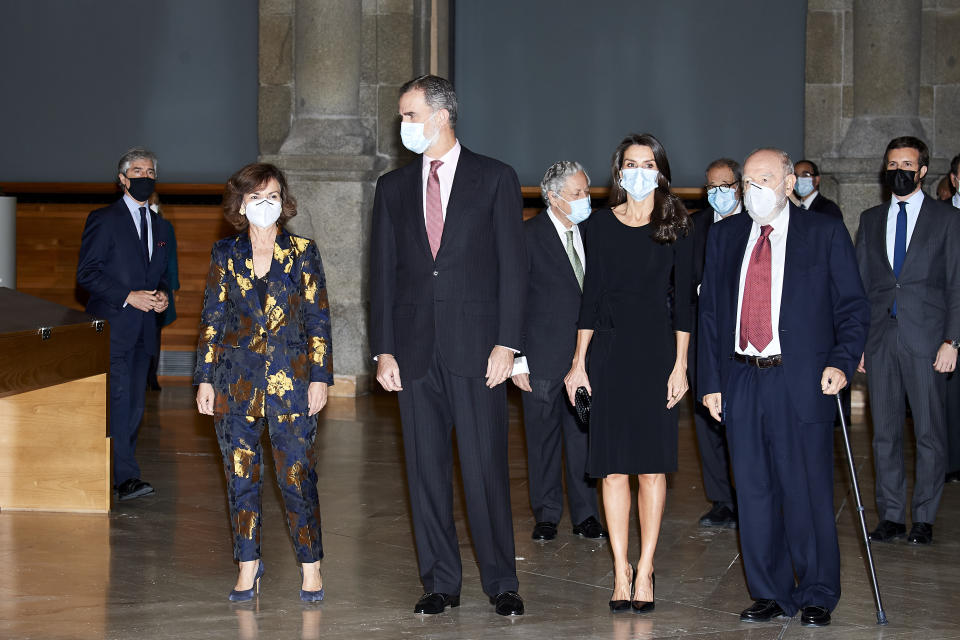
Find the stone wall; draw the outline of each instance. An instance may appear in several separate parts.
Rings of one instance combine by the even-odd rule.
[[[917,135],[929,145],[932,158],[925,190],[932,193],[941,177],[949,170],[949,159],[960,151],[960,26],[960,0],[809,0],[807,24],[805,127],[805,154],[820,165],[823,176],[821,186],[824,194],[839,201],[849,228],[855,232],[861,211],[880,202],[882,195],[879,179],[884,148],[889,139],[899,135]]]

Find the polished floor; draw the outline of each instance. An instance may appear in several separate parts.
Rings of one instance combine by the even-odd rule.
[[[439,616],[416,616],[411,611],[420,591],[405,486],[397,400],[382,393],[355,399],[333,399],[323,414],[318,441],[319,488],[323,522],[325,602],[311,607],[298,601],[299,579],[275,487],[265,484],[263,550],[266,573],[259,598],[253,604],[231,605],[225,598],[235,579],[221,465],[210,418],[197,416],[190,386],[166,383],[163,392],[151,394],[138,452],[144,475],[158,489],[158,495],[116,505],[109,516],[0,512],[0,638],[52,639],[351,638],[616,638],[905,638],[960,638],[960,485],[947,485],[932,547],[918,548],[903,543],[873,546],[889,626],[877,626],[846,464],[838,432],[835,502],[843,562],[843,595],[829,628],[801,628],[798,617],[764,624],[739,623],[738,612],[749,604],[735,531],[699,530],[696,519],[710,506],[703,499],[695,440],[689,417],[682,418],[680,433],[680,471],[669,478],[668,501],[656,560],[657,610],[648,616],[610,614],[606,605],[613,588],[608,544],[575,537],[565,516],[557,540],[538,544],[528,537],[534,523],[527,498],[525,450],[518,395],[511,389],[511,478],[518,572],[528,614],[514,619],[496,616],[482,593],[459,492],[456,498],[457,526],[464,562],[462,605]],[[869,526],[875,523],[867,429],[858,425],[852,434]],[[633,526],[630,556],[636,558],[636,532]],[[64,425],[64,446],[69,446],[69,424]]]

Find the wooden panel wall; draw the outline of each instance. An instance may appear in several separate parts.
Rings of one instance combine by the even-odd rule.
[[[76,271],[80,242],[86,217],[95,206],[83,204],[17,203],[17,287],[20,291],[78,309],[83,309],[84,293],[76,287]],[[162,349],[176,351],[193,351],[196,345],[203,290],[209,265],[210,250],[215,241],[234,232],[223,219],[220,207],[215,205],[164,205],[163,214],[173,225],[177,240],[181,289],[175,295],[178,320],[164,329]]]

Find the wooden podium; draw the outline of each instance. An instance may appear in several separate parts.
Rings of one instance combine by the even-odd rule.
[[[108,408],[109,336],[107,322],[96,320],[82,312],[5,288],[0,288],[0,510],[38,510],[106,513],[110,510],[111,487],[111,462],[107,415]]]

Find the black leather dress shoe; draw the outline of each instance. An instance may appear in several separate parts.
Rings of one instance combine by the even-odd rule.
[[[555,539],[557,534],[557,524],[549,522],[537,522],[532,533],[532,539],[537,540],[542,540],[546,541]]]
[[[736,529],[738,525],[736,515],[733,510],[721,503],[715,502],[711,510],[702,516],[699,521],[699,526],[705,528],[716,527]]]
[[[823,607],[819,606],[807,606],[802,609],[801,622],[801,626],[812,627],[821,627],[829,625],[831,620],[830,611]]]
[[[448,605],[450,608],[458,607],[460,603],[459,595],[450,595],[443,593],[434,592],[430,593],[424,593],[418,601],[414,609],[414,613],[431,615],[442,613]]]
[[[776,601],[767,599],[761,599],[755,601],[753,605],[741,612],[740,620],[744,622],[765,622],[777,617],[784,615],[784,611]]]
[[[960,470],[956,471],[950,472],[945,475],[945,484],[954,483],[960,483]]]
[[[921,522],[914,522],[907,538],[908,542],[912,544],[923,545],[928,545],[932,543],[932,524]]]
[[[573,533],[586,538],[595,539],[606,538],[608,535],[598,520],[595,517],[591,516],[580,523],[573,527]]]
[[[495,610],[498,615],[507,616],[518,616],[524,614],[524,604],[522,599],[518,593],[512,591],[500,592],[496,597],[490,597],[490,602],[495,606]]]
[[[884,542],[888,542],[904,536],[906,532],[906,528],[904,524],[886,520],[881,520],[875,529],[869,535],[870,541]]]
[[[148,495],[154,494],[156,490],[148,483],[143,481],[138,478],[131,478],[120,484],[117,488],[119,501],[125,501]]]

